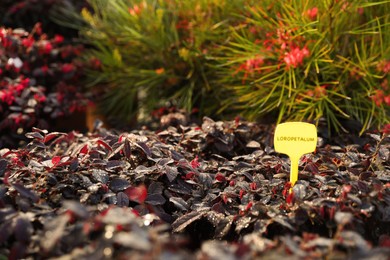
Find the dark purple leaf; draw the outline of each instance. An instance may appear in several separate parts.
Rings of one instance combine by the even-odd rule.
[[[295,229],[290,223],[286,221],[287,220],[281,217],[276,217],[272,219],[274,220],[274,221],[291,230],[291,231],[295,231]]]
[[[189,209],[189,205],[188,204],[183,198],[179,197],[172,197],[168,199],[170,200],[169,201],[173,203],[175,206],[177,208],[181,210],[185,211]]]
[[[83,187],[87,188],[91,186],[92,184],[93,186],[93,184],[90,179],[86,176],[82,175],[79,175],[80,183]]]
[[[307,209],[299,208],[295,211],[295,216],[294,221],[296,225],[303,225],[308,219],[309,218],[308,213],[306,210]]]
[[[162,183],[160,182],[153,182],[149,185],[148,190],[148,194],[162,194],[162,193],[164,189],[164,187]]]
[[[72,160],[70,164],[70,168],[69,166],[70,171],[74,172],[75,171],[76,171],[79,165],[79,162],[77,158],[76,158]]]
[[[166,199],[160,194],[151,194],[147,196],[145,200],[145,203],[152,205],[163,205],[166,201]]]
[[[24,258],[25,255],[27,250],[27,246],[26,243],[21,242],[17,241],[14,243],[13,243],[8,259],[20,259]]]
[[[232,144],[227,141],[229,140],[224,140],[220,138],[218,142],[215,143],[215,147],[216,147],[218,151],[223,152],[228,152],[232,151],[233,147],[233,145]]]
[[[32,139],[38,139],[40,141],[44,139],[44,135],[43,137],[39,132],[28,132],[30,133],[26,133],[26,137]]]
[[[179,173],[176,167],[165,165],[164,170],[165,168],[165,173],[167,177],[170,182],[173,182]]]
[[[111,171],[122,167],[123,166],[123,162],[121,161],[115,160],[111,160],[113,161],[108,161],[106,165],[106,169]]]
[[[92,176],[95,180],[96,181],[105,184],[109,181],[109,177],[108,172],[107,172],[103,170],[97,169],[92,169]]]
[[[174,232],[181,232],[189,225],[195,221],[200,219],[205,216],[205,214],[208,212],[204,211],[192,211],[180,217],[173,222],[171,226],[172,226]]]
[[[35,203],[39,201],[39,196],[34,192],[29,189],[25,188],[22,184],[18,183],[15,183],[11,185],[18,191],[20,195],[26,198],[30,199]]]
[[[127,207],[129,204],[129,199],[127,195],[123,192],[119,192],[117,195],[117,205],[120,207]]]
[[[0,245],[5,243],[9,238],[12,234],[13,233],[15,224],[14,223],[10,224],[10,222],[2,222],[4,223],[0,224]]]
[[[172,183],[174,184],[169,185],[168,189],[172,191],[177,193],[182,194],[188,195],[192,193],[191,189],[182,183],[176,184],[177,183]]]
[[[173,150],[170,151],[172,159],[175,161],[179,161],[183,159],[185,159],[183,155]]]
[[[5,159],[0,159],[0,177],[4,176],[4,173],[7,167],[8,163]]]
[[[305,185],[304,185],[300,183],[296,183],[293,188],[292,190],[294,194],[294,198],[299,199],[297,200],[302,200],[306,197],[306,193],[307,194]]]
[[[131,149],[130,142],[126,139],[124,143],[124,147],[123,148],[124,154],[127,159],[129,159],[131,155]]]
[[[25,217],[19,216],[16,220],[14,231],[16,239],[20,242],[27,244],[29,243],[31,239],[31,235],[33,234],[33,227],[29,219]]]
[[[105,193],[102,197],[103,202],[105,200],[109,201],[108,202],[108,204],[117,204],[117,197],[115,193],[111,192],[107,193]]]
[[[147,157],[151,157],[151,152],[149,148],[146,144],[147,143],[141,142],[137,142],[136,145],[138,147],[144,152]]]
[[[121,178],[114,178],[109,182],[109,186],[111,190],[115,192],[122,191],[129,187],[130,187],[130,183],[126,180]]]

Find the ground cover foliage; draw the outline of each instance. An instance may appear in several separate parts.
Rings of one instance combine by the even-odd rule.
[[[111,258],[210,259],[292,258],[353,258],[387,259],[390,252],[390,198],[389,129],[365,134],[361,137],[339,136],[329,140],[319,131],[320,138],[315,152],[301,159],[299,180],[290,193],[288,179],[289,167],[288,158],[273,151],[273,127],[244,121],[214,121],[206,116],[199,125],[168,126],[156,132],[143,128],[126,133],[101,129],[89,134],[49,132],[36,128],[26,136],[31,140],[25,148],[0,150],[0,259],[38,259],[58,257],[107,259]]]

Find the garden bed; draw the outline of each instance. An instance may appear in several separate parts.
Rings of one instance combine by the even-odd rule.
[[[357,259],[362,258],[386,259],[390,253],[390,147],[388,131],[367,133],[361,136],[348,135],[326,138],[319,129],[319,141],[316,151],[301,158],[298,181],[290,194],[288,158],[275,152],[273,148],[274,127],[238,120],[222,122],[205,117],[200,125],[166,127],[158,131],[150,131],[146,127],[127,133],[120,133],[103,129],[87,134],[49,132],[37,129],[27,135],[31,141],[26,148],[0,150],[0,259],[38,259],[58,257],[69,257],[73,259],[95,258],[136,259],[142,258],[181,259],[251,259],[257,257],[268,259],[301,258]]]

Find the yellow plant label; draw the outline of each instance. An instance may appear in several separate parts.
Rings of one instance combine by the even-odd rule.
[[[307,123],[301,122],[288,122],[277,125],[275,132],[274,139],[274,143],[275,151],[285,154],[289,156],[291,162],[290,171],[290,180],[292,187],[298,179],[298,165],[300,157],[305,154],[315,151],[317,142],[317,131],[315,125]]]

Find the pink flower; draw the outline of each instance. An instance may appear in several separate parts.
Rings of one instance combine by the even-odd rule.
[[[59,44],[63,42],[64,41],[64,37],[62,35],[56,34],[54,38],[54,42],[57,44]]]
[[[21,80],[21,84],[25,87],[29,86],[30,82],[30,79],[28,78],[22,78]]]
[[[387,61],[384,65],[382,69],[383,72],[385,73],[389,73],[390,71],[390,61]]]
[[[384,97],[383,100],[384,101],[386,105],[390,106],[390,95],[388,95]]]
[[[73,64],[69,63],[66,63],[65,65],[64,63],[61,69],[63,73],[69,73],[73,71],[74,71],[75,68]]]
[[[388,79],[383,79],[385,80],[381,83],[381,87],[385,90],[387,90],[389,86]]]
[[[21,93],[25,88],[26,87],[22,84],[20,83],[15,86],[15,91],[16,89],[17,93]]]
[[[285,52],[284,61],[287,65],[286,67],[288,70],[291,66],[294,68],[296,68],[303,63],[303,60],[304,58],[309,56],[309,51],[306,46],[302,49],[299,49],[299,47],[294,47],[290,52],[286,53]]]
[[[22,41],[22,45],[26,48],[28,49],[29,48],[34,44],[34,39],[30,38],[24,38]]]
[[[9,104],[7,105],[11,105],[15,100],[15,99],[14,95],[12,91],[2,90],[4,91],[0,91],[0,100],[3,102]]]
[[[326,96],[327,91],[326,90],[327,85],[323,85],[321,86],[316,86],[314,90],[314,95],[318,98],[323,97],[321,96]]]
[[[315,20],[317,17],[318,12],[318,8],[316,7],[313,8],[306,11],[308,12],[306,12],[307,16],[312,20]]]
[[[46,97],[44,95],[36,94],[35,93],[34,98],[37,102],[41,103],[46,101]]]
[[[371,99],[375,102],[376,106],[380,107],[384,100],[384,92],[381,90],[376,90],[374,95],[370,97],[372,98]]]
[[[244,71],[243,83],[245,83],[245,81],[248,76],[248,74],[252,74],[260,68],[264,63],[264,62],[263,58],[259,57],[257,57],[255,58],[249,59],[244,62],[246,63],[241,64],[237,70],[234,74],[238,73],[240,71]]]
[[[387,124],[383,127],[382,132],[386,134],[390,134],[390,124]]]
[[[350,5],[350,3],[348,2],[344,2],[341,8],[342,11],[346,11]]]
[[[287,46],[287,44],[290,40],[290,38],[291,30],[286,30],[282,28],[278,28],[277,30],[276,37],[277,35],[277,40],[276,42],[282,46],[280,47],[284,50]]]
[[[50,42],[46,42],[43,47],[42,51],[44,52],[42,53],[49,54],[51,53],[49,52],[51,52],[53,48],[51,43]]]
[[[134,5],[133,8],[129,8],[128,10],[131,15],[134,16],[135,16],[141,13],[142,9],[137,5]]]

